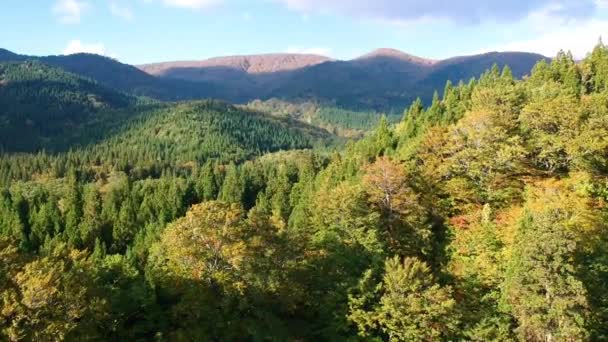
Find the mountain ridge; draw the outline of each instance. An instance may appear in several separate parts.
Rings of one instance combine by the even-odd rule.
[[[214,98],[240,104],[247,103],[257,99],[266,100],[274,98],[292,102],[310,101],[352,110],[369,110],[395,113],[400,111],[418,97],[427,102],[431,99],[430,95],[436,90],[441,92],[448,80],[455,83],[477,77],[495,64],[501,67],[510,66],[516,79],[528,74],[539,60],[550,60],[539,54],[520,52],[495,52],[437,60],[415,56],[395,49],[381,48],[351,60],[335,60],[325,56],[287,53],[217,57],[201,61],[163,62],[136,66],[125,64],[111,58],[90,54],[82,54],[40,57],[19,55],[0,49],[0,60],[14,60],[35,59],[70,72],[93,79],[102,85],[140,96],[166,101]]]
[[[423,57],[408,53],[398,49],[385,47],[376,49],[351,59],[337,59],[327,56],[315,54],[285,53],[278,52],[274,53],[249,54],[218,56],[197,60],[180,60],[155,62],[133,65],[143,71],[152,70],[151,74],[158,75],[159,69],[155,66],[165,66],[178,67],[182,63],[186,67],[197,67],[220,66],[224,62],[230,63],[236,60],[245,60],[255,59],[260,60],[269,57],[276,57],[294,59],[308,59],[315,58],[319,61],[310,63],[300,63],[303,67],[316,65],[325,62],[351,62],[367,60],[378,58],[392,58],[427,66],[432,66],[446,63],[459,62],[466,59],[480,56],[484,56],[504,54],[527,54],[534,55],[549,59],[546,56],[536,53],[521,51],[491,51],[475,54],[466,54],[440,59],[434,59]],[[275,70],[273,72],[288,70],[293,70],[294,68]],[[255,71],[251,73],[261,73]]]
[[[199,60],[172,61],[137,65],[139,69],[156,76],[163,71],[163,68],[167,68],[182,67],[186,68],[217,67],[225,66],[230,67],[252,74],[272,73],[276,72],[292,70],[333,60],[325,56],[310,54],[270,53],[267,54],[222,56]]]

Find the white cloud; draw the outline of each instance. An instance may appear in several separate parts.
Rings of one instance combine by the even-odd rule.
[[[526,51],[539,53],[549,57],[555,56],[559,50],[571,51],[576,59],[584,58],[588,52],[590,52],[597,43],[599,38],[608,32],[608,20],[602,19],[577,19],[553,14],[560,7],[548,7],[544,9],[532,12],[525,18],[516,23],[516,26],[527,28],[526,38],[518,39],[514,39],[476,52],[501,51]],[[608,3],[608,0],[596,0],[598,4],[602,2]]]
[[[134,15],[131,9],[131,8],[121,5],[115,2],[111,2],[109,5],[109,9],[111,13],[115,16],[127,21],[131,21],[134,19]]]
[[[312,54],[316,55],[327,56],[331,53],[331,49],[327,48],[320,47],[306,48],[293,47],[289,47],[286,51],[286,53],[299,54]]]
[[[473,0],[448,1],[444,0],[299,0],[273,0],[285,5],[289,8],[304,13],[329,13],[375,19],[399,23],[430,19],[445,20],[462,23],[478,22],[483,20],[516,21],[527,16],[531,12],[549,6],[559,6],[560,10],[554,14],[577,18],[590,17],[606,0],[487,0],[483,1]]]
[[[580,59],[585,57],[594,47],[602,34],[608,32],[608,21],[594,20],[584,22],[573,25],[567,25],[561,28],[549,31],[529,39],[517,40],[495,46],[478,52],[499,51],[523,51],[539,53],[549,57],[555,56],[559,50],[571,51],[576,59]]]
[[[83,42],[79,40],[71,40],[68,44],[62,53],[65,55],[80,53],[85,53],[96,54],[114,58],[116,58],[116,55],[108,52],[104,44],[100,43],[94,43],[88,44]]]
[[[57,0],[55,4],[52,9],[52,11],[59,19],[63,23],[72,24],[80,22],[82,14],[88,7],[88,3],[84,1],[74,0]]]
[[[196,9],[200,9],[209,7],[220,4],[223,0],[163,0],[165,4],[170,6],[184,8]]]

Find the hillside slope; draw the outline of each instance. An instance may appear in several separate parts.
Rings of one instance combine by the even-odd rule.
[[[0,146],[5,149],[24,151],[36,149],[46,144],[46,140],[66,133],[91,118],[93,114],[105,110],[123,108],[133,105],[138,101],[135,97],[106,88],[93,81],[35,61],[21,62],[0,63]]]
[[[69,142],[69,146],[80,146],[86,148],[99,159],[110,164],[116,162],[116,158],[122,158],[132,163],[140,164],[196,161],[203,162],[209,159],[225,161],[240,161],[269,152],[282,150],[310,148],[317,144],[331,143],[332,136],[325,131],[294,120],[277,118],[252,111],[238,108],[223,102],[208,100],[147,106],[105,114],[105,120],[91,123],[77,136]]]
[[[218,85],[212,86],[204,82],[192,82],[175,79],[162,79],[153,76],[131,65],[125,64],[111,58],[94,54],[81,53],[77,54],[39,57],[16,54],[7,50],[0,49],[0,62],[34,60],[52,66],[57,67],[69,72],[92,79],[106,87],[139,96],[143,96],[165,101],[192,99],[199,99],[215,97],[230,97],[230,89],[224,89]]]

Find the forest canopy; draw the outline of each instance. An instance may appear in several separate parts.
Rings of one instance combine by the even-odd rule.
[[[365,138],[327,150],[327,133],[284,118],[271,117],[214,101],[172,104],[152,104],[106,113],[124,113],[88,130],[73,147],[60,152],[14,153],[5,148],[0,160],[0,339],[19,340],[296,341],[518,341],[600,341],[608,338],[608,48],[601,43],[580,63],[562,51],[550,62],[540,61],[525,79],[515,80],[510,69],[495,67],[469,82],[447,83],[441,97],[437,91],[429,106],[415,100],[395,125],[383,117]],[[321,114],[342,122],[352,114],[325,112]],[[353,128],[368,124],[366,117],[356,117]],[[94,128],[105,127],[103,133],[95,134]]]

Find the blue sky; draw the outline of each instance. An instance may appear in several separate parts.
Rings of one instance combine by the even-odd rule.
[[[128,63],[136,64],[160,61],[202,59],[215,56],[277,52],[317,53],[340,59],[349,59],[381,47],[396,48],[419,56],[436,59],[490,51],[528,51],[553,55],[561,48],[572,51],[577,57],[583,57],[602,35],[608,37],[608,0],[296,0],[3,0],[0,6],[0,20],[4,29],[0,30],[0,47],[16,52],[35,55],[66,54],[83,51],[108,55]]]

